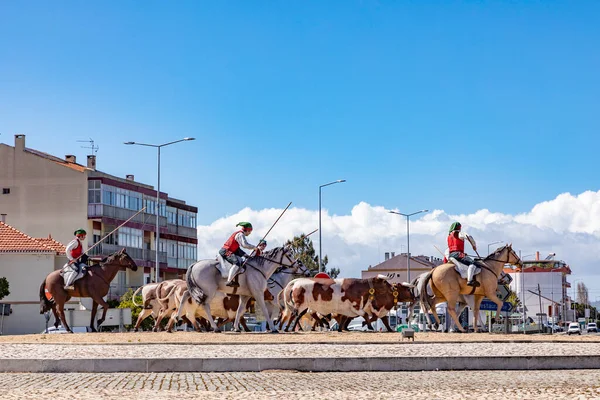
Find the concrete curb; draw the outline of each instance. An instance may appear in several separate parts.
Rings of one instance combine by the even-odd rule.
[[[256,372],[268,370],[284,370],[310,372],[351,372],[374,371],[412,371],[435,370],[550,370],[573,369],[600,369],[600,356],[530,356],[524,357],[514,356],[500,357],[395,357],[329,358],[219,358],[206,359],[186,358],[68,359],[5,359],[0,362],[0,372],[23,373],[27,372],[48,373],[81,373],[152,372]]]

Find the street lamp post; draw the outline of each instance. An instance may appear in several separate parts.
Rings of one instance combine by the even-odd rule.
[[[525,293],[524,276],[524,272],[525,264],[523,263],[521,267],[521,285],[522,299],[521,299],[523,306],[523,333],[526,334],[526,320],[525,299]],[[531,254],[521,257],[521,251],[519,251],[519,258],[523,261],[528,257],[533,256],[536,254]]]
[[[319,186],[319,272],[325,272],[321,270],[323,265],[322,260],[322,240],[321,219],[321,190],[323,187],[335,184],[340,183],[346,182],[345,178],[340,180],[338,180],[325,184]]]
[[[427,212],[430,210],[421,210],[410,214],[406,214],[394,211],[389,211],[389,213],[400,215],[406,217],[407,225],[407,282],[411,283],[410,274],[410,249],[409,228],[409,222],[410,216],[412,216],[421,213]]]
[[[195,140],[195,138],[187,137],[182,139],[158,145],[152,144],[140,143],[131,141],[129,142],[124,142],[124,144],[129,145],[137,145],[149,147],[157,148],[157,184],[156,207],[156,219],[155,254],[155,282],[158,283],[160,275],[159,274],[159,247],[160,235],[159,226],[160,204],[160,160],[161,148],[166,146],[185,141],[190,141]]]
[[[503,241],[495,241],[493,242],[492,242],[487,245],[488,249],[487,255],[491,254],[490,253],[490,246],[495,244],[504,243]]]

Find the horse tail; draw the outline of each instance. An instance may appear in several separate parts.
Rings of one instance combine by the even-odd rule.
[[[418,286],[419,298],[421,306],[427,305],[430,304],[429,299],[429,297],[427,291],[427,286],[430,279],[431,281],[433,270],[427,273],[423,278],[419,280]],[[432,280],[432,284],[433,286],[433,282]]]
[[[46,281],[45,278],[41,284],[39,292],[40,302],[40,314],[43,314],[51,310],[54,304],[54,302],[49,300],[46,296],[45,287]]]
[[[187,269],[186,275],[186,280],[189,292],[193,299],[199,304],[203,304],[206,299],[206,296],[201,288],[198,287],[195,282],[192,275],[194,264]]]
[[[135,301],[135,299],[139,291],[143,289],[144,286],[140,286],[133,294],[132,297],[132,301],[135,306],[140,307],[143,305],[141,304],[137,304]]]

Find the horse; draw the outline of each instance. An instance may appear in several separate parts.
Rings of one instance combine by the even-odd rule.
[[[98,322],[98,327],[104,322],[109,305],[102,298],[107,295],[112,281],[123,266],[133,271],[137,271],[137,266],[133,259],[123,249],[105,258],[98,264],[88,267],[86,275],[75,282],[73,291],[64,290],[64,279],[60,274],[60,270],[56,270],[47,275],[41,284],[39,292],[40,302],[40,315],[51,310],[55,317],[55,327],[59,326],[59,317],[66,332],[73,333],[66,321],[64,310],[64,305],[72,297],[79,297],[92,298],[93,302],[90,327],[93,332],[97,332],[94,323],[98,305],[103,307],[102,317]]]
[[[430,280],[434,298],[431,302],[426,299],[428,291],[420,290],[421,302],[431,304],[432,313],[439,324],[439,319],[435,310],[435,305],[442,302],[447,301],[449,313],[458,329],[464,333],[464,329],[460,324],[456,310],[456,304],[460,295],[474,295],[474,305],[473,309],[474,317],[473,330],[477,332],[480,304],[485,296],[497,305],[496,318],[499,317],[503,303],[496,295],[499,277],[505,264],[522,265],[521,260],[512,248],[512,244],[507,244],[486,257],[482,263],[477,263],[481,270],[479,275],[480,287],[467,286],[466,282],[455,269],[455,265],[451,262],[436,267],[425,275],[423,289]]]
[[[210,302],[217,291],[229,294],[240,294],[240,299],[233,330],[240,333],[239,325],[240,319],[244,312],[248,299],[253,296],[256,303],[266,318],[271,332],[278,333],[275,327],[264,300],[264,295],[269,277],[280,267],[287,267],[294,272],[304,267],[300,260],[295,259],[290,245],[284,247],[277,247],[264,252],[260,255],[249,258],[245,264],[245,272],[239,275],[239,288],[226,287],[226,279],[222,277],[221,273],[218,267],[219,261],[214,259],[210,260],[200,260],[189,267],[186,274],[186,279],[190,294],[197,303],[203,306],[212,331],[218,332],[218,328],[212,316],[210,309]]]

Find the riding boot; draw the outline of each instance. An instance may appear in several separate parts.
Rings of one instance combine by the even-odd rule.
[[[467,271],[467,276],[468,282],[467,280],[467,285],[471,286],[476,287],[480,286],[480,283],[475,280],[474,279],[475,271],[476,267],[474,264],[470,264]]]
[[[237,280],[237,275],[240,268],[238,265],[233,265],[233,266],[229,272],[228,280],[226,284],[226,286],[233,287],[239,287],[239,283]]]

